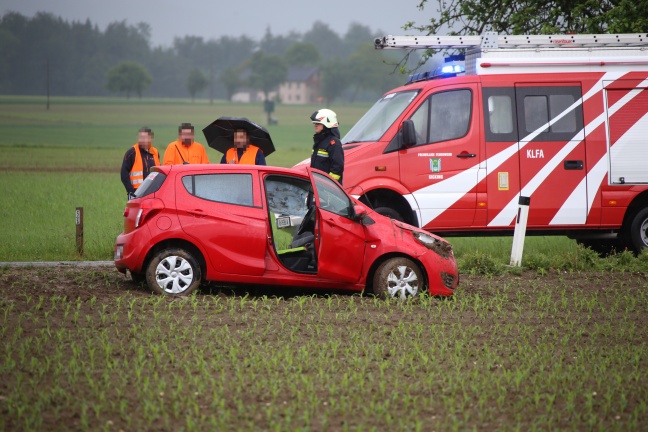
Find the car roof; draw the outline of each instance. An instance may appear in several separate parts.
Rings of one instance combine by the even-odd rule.
[[[152,171],[158,171],[166,175],[172,173],[210,173],[234,171],[238,173],[242,171],[246,171],[251,173],[256,172],[266,172],[270,174],[285,174],[308,179],[307,173],[302,170],[298,170],[290,168],[272,166],[254,165],[230,164],[187,164],[185,165],[166,165],[153,167]]]

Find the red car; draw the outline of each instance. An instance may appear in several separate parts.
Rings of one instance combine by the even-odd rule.
[[[205,281],[229,283],[275,285],[372,292],[378,296],[406,298],[426,291],[433,295],[450,296],[458,283],[458,271],[451,245],[443,239],[419,229],[375,213],[346,193],[338,183],[322,172],[309,169],[304,172],[278,166],[224,165],[179,165],[156,167],[136,192],[136,198],[128,202],[124,212],[124,231],[116,239],[114,259],[116,267],[122,273],[130,272],[134,280],[145,280],[151,289],[161,294],[185,295],[195,290]]]

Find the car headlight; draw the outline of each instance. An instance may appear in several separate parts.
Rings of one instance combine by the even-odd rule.
[[[412,233],[416,240],[427,248],[435,252],[443,257],[449,257],[452,253],[452,245],[444,240],[438,239],[426,233],[414,231]]]

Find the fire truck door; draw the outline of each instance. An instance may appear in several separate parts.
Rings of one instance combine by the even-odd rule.
[[[399,159],[401,180],[413,194],[419,206],[421,214],[421,227],[433,230],[439,228],[473,226],[475,214],[479,164],[481,159],[479,132],[479,115],[476,107],[478,98],[476,83],[459,87],[451,86],[436,91],[425,99],[410,118],[414,122],[417,135],[417,145],[399,151]]]
[[[494,122],[487,118],[486,123],[489,208],[489,227],[513,226],[516,213],[519,195],[530,197],[528,227],[539,227],[585,224],[587,215],[587,198],[584,133],[580,83],[516,83],[514,91],[515,97],[515,107],[511,122],[505,122],[503,134],[488,133]],[[499,158],[491,152],[498,144]],[[504,89],[499,93],[511,95],[511,89]],[[488,104],[488,96],[485,89],[485,109]],[[508,141],[517,138],[516,142]]]
[[[609,161],[610,171],[609,175],[610,183],[619,185],[624,184],[648,184],[648,170],[646,166],[648,159],[648,146],[646,146],[646,138],[648,134],[648,116],[645,111],[648,104],[648,90],[642,77],[635,80],[619,80],[605,83],[606,114],[609,144]]]

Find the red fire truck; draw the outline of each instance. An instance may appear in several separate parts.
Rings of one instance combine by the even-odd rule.
[[[600,251],[611,246],[639,251],[648,246],[648,35],[581,35],[507,36],[487,34],[480,36],[389,36],[375,40],[377,49],[465,48],[465,74],[457,65],[447,64],[440,73],[423,73],[411,76],[408,83],[385,94],[343,138],[345,153],[344,187],[381,213],[443,235],[512,235],[520,197],[530,197],[527,234],[566,235]]]

